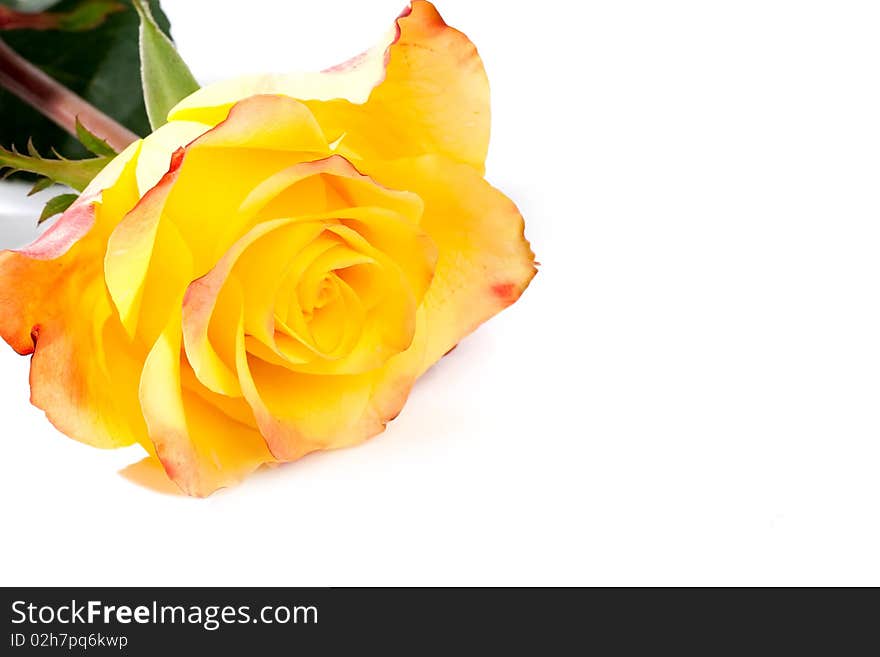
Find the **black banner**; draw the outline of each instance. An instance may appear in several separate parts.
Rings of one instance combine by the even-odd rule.
[[[788,649],[805,639],[813,649],[821,646],[824,637],[837,655],[843,646],[873,625],[876,612],[873,591],[865,601],[851,591],[608,589],[477,589],[127,588],[1,588],[5,632],[0,642],[0,655],[38,654],[205,655],[287,655],[374,654],[465,654],[508,647],[520,654],[555,655],[580,654],[599,643],[615,653],[653,646],[714,650],[723,647],[762,652],[771,648]],[[846,632],[835,631],[834,620],[846,622]]]

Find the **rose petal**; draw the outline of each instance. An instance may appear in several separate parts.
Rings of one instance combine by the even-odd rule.
[[[286,247],[296,250],[313,239],[324,229],[318,224],[295,225],[296,231],[287,231],[278,238],[279,229],[293,226],[292,220],[282,219],[259,224],[233,245],[220,261],[209,273],[195,281],[188,287],[183,303],[183,334],[187,356],[199,380],[212,391],[228,395],[241,395],[235,371],[234,342],[228,346],[232,351],[225,360],[220,355],[209,335],[212,318],[219,322],[229,335],[234,336],[234,329],[239,320],[240,306],[231,301],[222,292],[230,274],[244,252],[257,241],[269,236],[276,245],[281,242],[278,252],[282,259],[279,265],[283,268],[283,260],[289,257]],[[271,302],[274,279],[275,266],[264,258],[261,262],[264,279],[249,282],[249,292],[263,301],[255,304],[265,309],[271,321]],[[269,335],[271,328],[262,326],[265,322],[255,321],[250,331],[259,338]],[[229,352],[221,347],[220,352]]]
[[[274,460],[259,433],[250,425],[238,421],[204,398],[183,386],[181,371],[181,320],[178,314],[171,318],[146,359],[140,383],[140,402],[157,456],[169,477],[188,495],[205,496],[218,489],[235,483],[264,463]]]
[[[146,432],[137,404],[137,355],[130,350],[103,284],[101,262],[104,240],[128,207],[136,202],[135,161],[141,143],[134,143],[101,172],[78,201],[35,243],[21,250],[0,253],[0,335],[21,354],[33,353],[30,378],[32,403],[46,411],[48,417],[59,429],[80,441],[102,447],[118,447],[137,441],[147,445]],[[115,354],[109,363],[107,353]]]
[[[136,172],[139,195],[143,196],[158,184],[171,167],[171,161],[173,154],[212,128],[212,126],[195,122],[178,121],[165,124],[144,139],[142,147],[137,159],[137,167]]]
[[[297,373],[271,364],[246,352],[243,331],[238,332],[237,365],[242,389],[253,410],[262,434],[277,460],[291,461],[317,449],[334,449],[357,444],[383,431],[386,424],[399,413],[409,393],[424,355],[425,336],[424,313],[419,311],[416,338],[406,351],[393,357],[381,369],[358,375],[323,376]]]
[[[248,99],[239,104],[226,121],[201,136],[172,158],[165,174],[115,229],[108,242],[105,263],[107,286],[129,335],[139,334],[142,340],[151,345],[161,331],[174,307],[169,301],[183,292],[189,282],[205,274],[223,253],[248,227],[235,220],[235,211],[254,186],[276,172],[302,159],[304,152],[326,151],[326,141],[308,109],[296,101],[281,97],[263,96]],[[155,162],[163,151],[195,130],[190,123],[186,129],[158,131],[145,140],[145,148],[152,144],[150,159]],[[154,163],[141,168],[141,180],[152,179],[157,169]],[[182,260],[173,256],[182,241],[190,255]]]
[[[412,12],[398,19],[400,37],[390,48],[385,77],[362,106],[343,100],[308,103],[328,134],[345,134],[337,149],[360,160],[400,158],[425,154],[438,154],[470,164],[482,173],[488,149],[490,130],[489,84],[483,65],[475,47],[464,34],[447,25],[430,2],[412,2]]]
[[[169,113],[169,119],[216,123],[222,120],[235,102],[256,94],[280,94],[306,101],[331,140],[343,136],[339,151],[360,158],[392,158],[438,153],[472,165],[482,172],[488,147],[490,118],[488,81],[476,48],[464,34],[447,25],[431,3],[417,0],[396,22],[396,27],[380,45],[345,64],[321,73],[249,76],[206,86],[185,99]]]
[[[517,300],[536,273],[534,256],[524,235],[524,223],[518,209],[507,197],[484,180],[473,168],[435,155],[392,162],[371,162],[366,168],[367,173],[389,187],[405,186],[423,199],[426,205],[421,227],[437,245],[439,256],[432,284],[425,296],[423,305],[427,311],[430,330],[423,369],[427,369],[482,323]]]

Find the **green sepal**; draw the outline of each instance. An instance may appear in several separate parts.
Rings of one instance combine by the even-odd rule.
[[[150,125],[154,130],[166,123],[168,113],[179,101],[199,89],[199,85],[177,51],[172,41],[159,27],[153,17],[148,3],[143,0],[133,0],[133,4],[139,15],[140,21],[140,30],[139,45],[143,94]]]
[[[78,198],[77,194],[67,193],[54,197],[47,202],[38,220],[38,225],[50,218],[67,210],[74,201]]]

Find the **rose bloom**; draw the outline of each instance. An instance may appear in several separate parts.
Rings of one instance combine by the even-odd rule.
[[[312,451],[350,446],[377,434],[400,412],[414,381],[476,327],[518,299],[536,272],[518,208],[482,178],[489,139],[489,94],[487,78],[475,47],[462,33],[446,25],[431,3],[415,2],[398,18],[384,43],[342,65],[320,73],[245,77],[202,88],[171,110],[168,123],[119,154],[56,223],[28,248],[0,253],[0,335],[21,354],[33,354],[30,377],[32,400],[62,432],[88,444],[108,448],[138,443],[158,459],[168,476],[187,494],[202,496],[235,482],[262,464],[292,461]]]

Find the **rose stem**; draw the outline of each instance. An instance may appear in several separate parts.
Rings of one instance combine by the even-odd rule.
[[[0,85],[42,113],[72,135],[76,136],[76,122],[77,118],[90,132],[103,139],[118,152],[139,138],[138,136],[65,87],[60,84],[20,56],[0,39]]]

